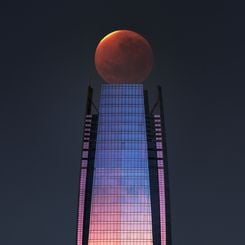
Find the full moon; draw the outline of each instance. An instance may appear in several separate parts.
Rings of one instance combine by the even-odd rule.
[[[150,73],[152,69],[153,63],[153,54],[152,49],[150,45],[146,39],[137,33],[132,31],[126,30],[119,30],[111,33],[105,36],[99,43],[96,49],[95,56],[95,63],[96,69],[99,74],[106,82],[111,83],[138,83],[143,82],[147,78]]]

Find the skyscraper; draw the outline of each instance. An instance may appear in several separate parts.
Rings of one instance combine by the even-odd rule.
[[[158,96],[152,109],[149,108],[148,93],[141,84],[103,84],[101,88],[99,109],[93,104],[93,90],[90,86],[88,89],[81,159],[81,173],[77,237],[77,245],[171,245],[170,209],[169,200],[168,169],[163,107],[161,87],[158,87]]]

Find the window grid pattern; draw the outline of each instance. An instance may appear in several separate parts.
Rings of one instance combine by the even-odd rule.
[[[85,121],[85,125],[83,143],[83,147],[81,155],[81,167],[80,186],[79,201],[78,218],[77,237],[77,245],[82,245],[83,233],[83,228],[84,212],[85,194],[86,190],[87,172],[88,157],[89,143],[90,137],[87,137],[87,133],[85,133],[88,128],[90,131],[91,126],[92,118],[91,120],[91,115],[86,115]]]
[[[143,85],[133,84],[125,85],[102,85],[101,92],[95,158],[90,220],[89,236],[88,245],[152,245],[152,223],[150,193],[148,162],[146,130],[144,104]]]
[[[161,129],[160,119],[160,115],[154,115],[155,127],[156,136],[161,136],[161,137],[156,137],[156,146],[157,154],[158,174],[159,191],[160,209],[160,225],[161,243],[162,245],[166,245],[166,211],[165,206],[166,208],[165,197],[165,191],[164,172],[164,161],[162,148],[162,135],[158,132],[162,130]]]
[[[82,168],[81,173],[80,189],[79,202],[78,218],[77,236],[77,245],[82,245],[83,232],[83,228],[84,210],[85,193],[86,181],[87,169]]]

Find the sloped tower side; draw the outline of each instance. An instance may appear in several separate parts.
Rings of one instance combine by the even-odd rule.
[[[88,239],[89,225],[91,204],[92,186],[93,181],[94,165],[94,156],[95,152],[96,142],[98,116],[95,112],[94,114],[92,109],[93,105],[92,98],[93,100],[93,90],[89,85],[87,93],[87,98],[85,112],[84,126],[83,137],[83,141],[81,153],[81,160],[80,165],[81,169],[80,176],[80,183],[79,198],[78,209],[77,232],[77,245],[87,244]]]

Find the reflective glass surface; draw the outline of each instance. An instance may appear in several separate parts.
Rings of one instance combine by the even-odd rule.
[[[135,84],[123,85],[102,85],[99,112],[99,116],[95,157],[90,220],[89,235],[89,245],[115,245],[120,244],[129,245],[152,245],[152,229],[150,191],[148,163],[147,143],[144,102],[143,85]]]

